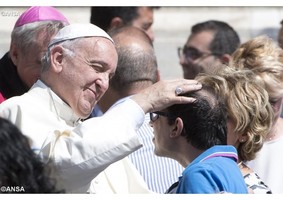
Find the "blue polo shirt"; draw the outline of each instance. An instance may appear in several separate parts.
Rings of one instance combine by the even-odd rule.
[[[210,193],[220,193],[220,192],[244,194],[248,193],[247,187],[243,177],[237,163],[238,156],[235,147],[228,145],[217,145],[210,148],[204,152],[194,159],[192,163],[187,166],[179,179],[179,184],[176,193],[188,194],[189,193],[203,193],[201,194]]]

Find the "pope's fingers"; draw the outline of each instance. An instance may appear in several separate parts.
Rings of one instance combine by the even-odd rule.
[[[195,99],[191,97],[187,97],[182,95],[183,94],[189,92],[195,91],[201,89],[202,85],[196,80],[176,79],[178,80],[173,80],[161,81],[147,88],[141,92],[130,97],[137,103],[138,103],[145,113],[150,112],[161,110],[165,108],[174,104],[180,104],[191,103],[195,101]]]
[[[202,87],[201,83],[197,82],[192,82],[194,83],[184,84],[180,86],[176,87],[175,92],[176,95],[179,95],[189,92],[200,90]]]
[[[192,97],[182,96],[178,96],[178,98],[175,103],[176,104],[184,104],[193,103],[197,100],[196,99]]]

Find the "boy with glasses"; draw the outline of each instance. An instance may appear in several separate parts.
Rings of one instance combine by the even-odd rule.
[[[172,185],[167,193],[193,194],[200,193],[247,193],[247,189],[243,177],[237,164],[238,157],[236,148],[227,144],[227,113],[223,99],[216,94],[211,87],[203,84],[202,90],[195,92],[185,94],[185,96],[195,97],[196,101],[191,104],[174,105],[160,111],[150,113],[151,124],[154,130],[154,135],[153,142],[155,146],[155,154],[159,156],[169,157],[177,161],[185,168],[181,176],[178,183]]]

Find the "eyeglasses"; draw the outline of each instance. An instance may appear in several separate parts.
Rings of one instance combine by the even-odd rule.
[[[184,57],[186,61],[190,60],[194,60],[205,57],[212,56],[210,55],[216,56],[220,56],[220,54],[218,53],[212,53],[206,52],[202,52],[195,48],[191,47],[187,47],[185,46],[184,48],[180,47],[178,49],[178,54],[179,58],[183,58]]]
[[[151,122],[157,121],[156,120],[160,117],[158,116],[162,116],[172,119],[176,118],[168,113],[164,112],[157,111],[155,112],[151,112],[150,114],[150,118]]]

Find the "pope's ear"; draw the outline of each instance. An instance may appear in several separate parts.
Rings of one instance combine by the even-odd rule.
[[[161,80],[160,76],[161,77],[159,68],[157,71],[157,81],[160,81]]]
[[[171,131],[170,135],[173,139],[173,137],[177,137],[180,136],[184,127],[184,124],[181,118],[177,117],[175,120],[175,122]]]
[[[53,47],[50,51],[50,59],[51,65],[52,67],[55,72],[61,72],[63,67],[62,66],[64,56],[63,52],[63,48],[60,46],[57,46]]]

